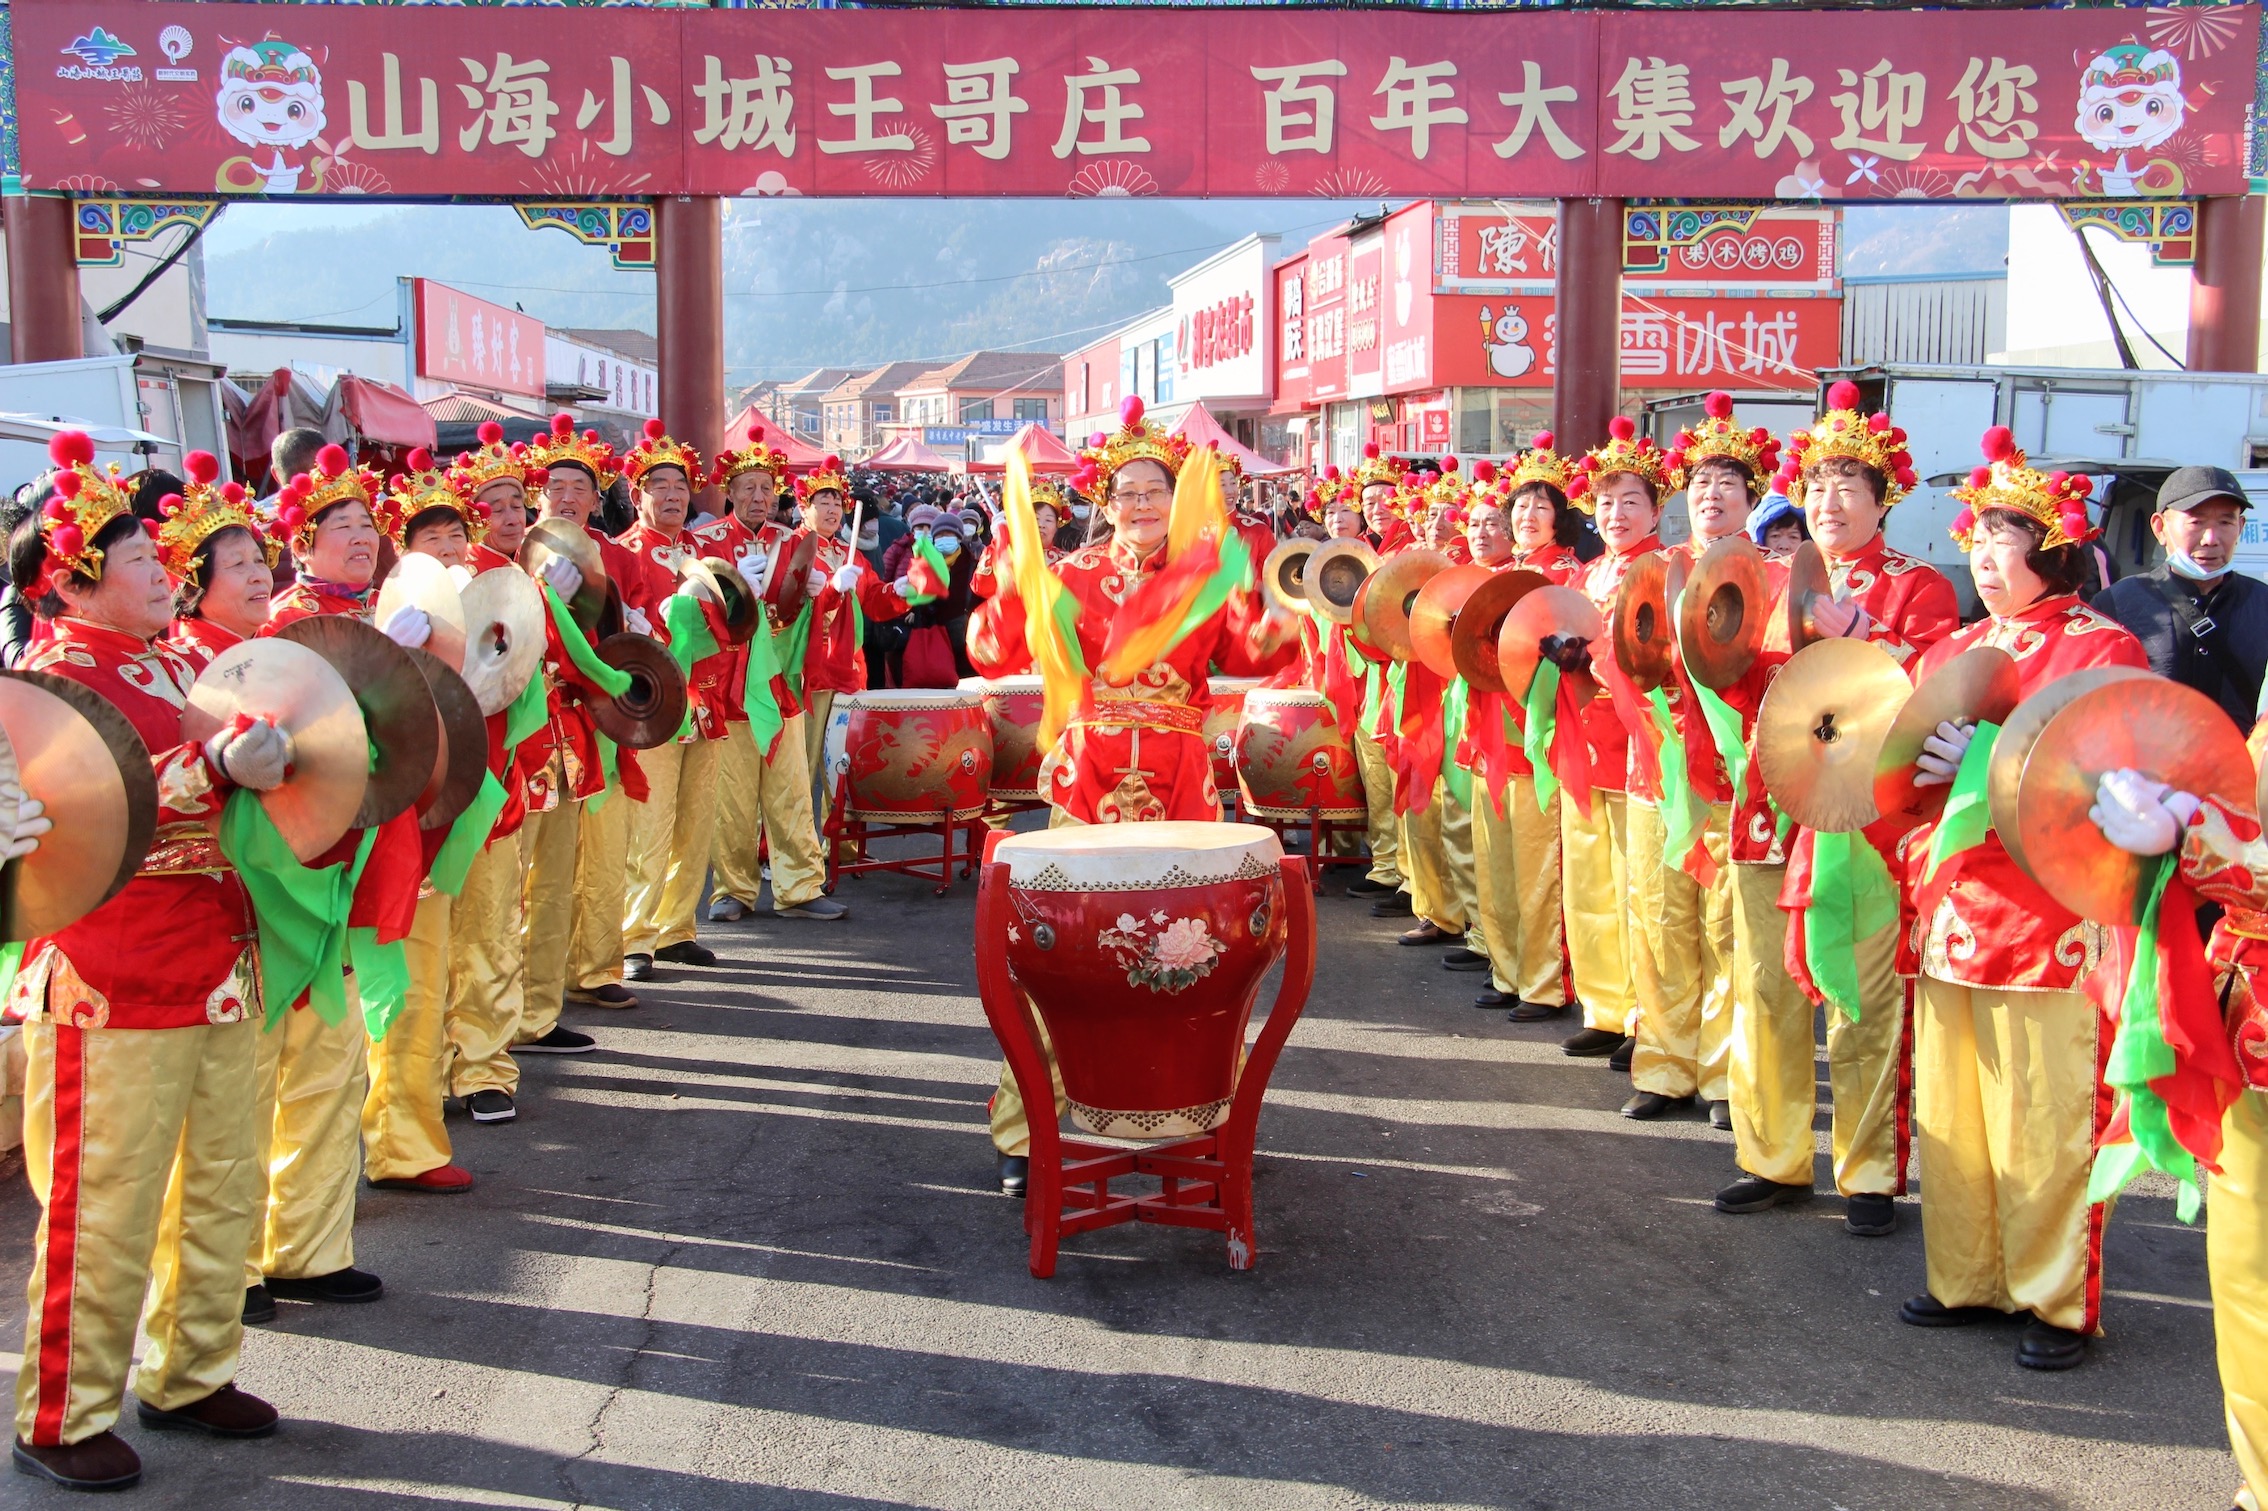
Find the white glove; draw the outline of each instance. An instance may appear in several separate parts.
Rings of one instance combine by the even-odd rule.
[[[806,596],[816,596],[828,586],[828,575],[823,567],[813,566],[806,575]]]
[[[895,592],[901,597],[908,597],[913,592],[913,584],[910,576],[899,576],[892,585]]]
[[[1812,607],[1812,616],[1815,626],[1821,635],[1832,638],[1862,638],[1871,624],[1864,610],[1855,603],[1823,598],[1815,601]]]
[[[856,563],[848,563],[833,573],[832,582],[837,593],[848,594],[855,590],[859,577],[859,570]]]
[[[2099,779],[2096,799],[2088,814],[2112,845],[2137,856],[2158,856],[2176,847],[2182,830],[2201,807],[2198,797],[2152,780],[2130,769],[2108,771]]]
[[[762,598],[768,581],[771,560],[756,547],[752,546],[734,561],[735,572],[747,586],[754,597]]]
[[[382,628],[382,632],[392,641],[406,649],[419,648],[426,644],[431,634],[430,620],[425,610],[415,605],[404,605],[395,611]]]
[[[240,787],[256,791],[267,791],[282,783],[292,762],[291,737],[269,720],[259,719],[238,730],[225,730],[206,741],[206,755],[228,780]]]
[[[39,847],[40,838],[52,830],[53,821],[44,816],[43,804],[26,796],[18,784],[0,784],[0,805],[12,807],[14,812],[13,828],[0,843],[0,860],[15,860],[28,856]]]
[[[1975,737],[1975,725],[1940,722],[1935,733],[1926,737],[1923,749],[1917,760],[1918,774],[1914,780],[1917,787],[1950,784],[1955,778],[1967,750]]]
[[[625,628],[632,633],[651,637],[653,633],[650,620],[641,610],[633,606],[624,605]]]
[[[563,601],[571,599],[580,589],[583,579],[579,569],[571,562],[562,557],[554,556],[544,564],[541,573],[542,579]]]

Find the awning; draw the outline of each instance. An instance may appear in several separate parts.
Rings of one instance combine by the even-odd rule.
[[[898,436],[871,457],[858,464],[862,470],[916,473],[946,473],[961,470],[961,464],[948,461],[909,434]]]
[[[988,447],[984,458],[968,466],[970,473],[1001,474],[1005,472],[1007,454],[1011,451],[1021,452],[1033,472],[1045,474],[1068,473],[1078,468],[1078,458],[1061,439],[1038,423],[1028,423],[1005,443]]]
[[[500,423],[531,420],[547,430],[546,417],[533,417],[526,410],[516,409],[467,393],[453,392],[423,401],[420,405],[437,424],[452,423],[477,425],[485,421],[495,420]]]
[[[343,443],[351,437],[372,445],[403,448],[418,447],[432,448],[436,442],[434,419],[407,393],[381,381],[342,374],[334,385],[321,428],[328,438]]]
[[[237,470],[255,477],[264,475],[273,441],[286,430],[296,428],[321,429],[326,407],[324,394],[287,366],[274,370],[265,384],[240,402],[231,384],[223,387],[230,453],[245,466]]]
[[[1295,466],[1273,462],[1238,442],[1201,403],[1193,405],[1174,428],[1172,433],[1185,437],[1194,447],[1212,443],[1224,457],[1234,461],[1246,476],[1279,476],[1300,470]]]
[[[745,406],[724,428],[724,444],[733,449],[746,447],[750,424],[762,424],[765,430],[765,444],[785,455],[791,469],[802,471],[817,467],[825,458],[825,453],[809,444],[754,406]]]

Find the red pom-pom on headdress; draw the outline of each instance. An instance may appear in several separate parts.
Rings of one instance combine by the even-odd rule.
[[[217,479],[220,469],[218,458],[212,453],[201,450],[187,452],[184,458],[184,469],[190,482],[201,485],[210,485]]]
[[[1713,391],[1705,397],[1703,403],[1704,413],[1713,418],[1729,418],[1733,412],[1734,402],[1730,394],[1723,391]]]
[[[407,467],[414,473],[432,471],[433,458],[429,450],[421,446],[412,448],[406,458]]]
[[[1996,425],[1985,430],[1981,440],[1981,450],[1989,462],[2006,462],[2012,457],[2017,449],[2012,431],[2008,426]]]
[[[1485,484],[1493,482],[1497,474],[1497,469],[1494,461],[1484,458],[1477,462],[1473,474],[1476,483]]]
[[[1377,459],[1381,454],[1379,443],[1374,441],[1365,443],[1363,453],[1365,459]]]
[[[1120,414],[1123,427],[1131,429],[1139,425],[1145,413],[1145,403],[1139,394],[1129,394],[1121,401]]]
[[[483,445],[500,445],[504,439],[504,432],[500,423],[492,420],[483,422],[476,428],[476,437]]]
[[[1854,410],[1858,408],[1861,399],[1859,387],[1849,380],[1840,380],[1830,386],[1827,396],[1827,408],[1831,410]]]
[[[657,416],[645,421],[641,431],[648,441],[658,441],[666,435],[666,426]]]
[[[51,460],[59,467],[91,466],[95,453],[93,441],[84,431],[66,430],[56,433],[50,440],[48,450]]]
[[[324,474],[335,477],[344,474],[352,463],[349,455],[343,447],[336,444],[327,444],[317,453],[316,466]]]
[[[550,422],[551,431],[556,436],[566,437],[573,434],[575,428],[572,416],[563,410],[555,413]]]
[[[1454,454],[1442,456],[1439,460],[1439,470],[1444,474],[1453,474],[1458,470],[1459,464],[1458,458]]]
[[[1556,437],[1552,431],[1538,431],[1531,443],[1533,449],[1547,451],[1553,449]]]
[[[1626,416],[1617,415],[1610,420],[1609,431],[1611,439],[1626,441],[1630,440],[1636,435],[1636,427],[1634,421]]]

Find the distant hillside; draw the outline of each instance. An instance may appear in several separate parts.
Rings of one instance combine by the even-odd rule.
[[[1850,277],[1901,275],[1905,276],[2005,271],[2008,241],[2008,211],[2005,205],[1892,205],[1847,206],[1844,227],[1844,275]]]

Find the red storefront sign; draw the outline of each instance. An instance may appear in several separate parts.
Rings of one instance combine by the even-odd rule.
[[[1031,15],[975,10],[657,10],[610,8],[263,6],[108,0],[19,0],[11,7],[21,161],[26,186],[108,192],[466,194],[553,198],[710,194],[1633,196],[1639,198],[2020,198],[2245,193],[2244,118],[2254,99],[2259,7],[1886,12],[1697,11],[1445,13],[1104,8]]]
[[[1203,370],[1252,352],[1254,337],[1254,299],[1249,294],[1233,296],[1193,313],[1184,324],[1179,345],[1181,361],[1185,371]]]
[[[1729,223],[1686,245],[1664,248],[1660,268],[1625,273],[1625,284],[1763,286],[1833,288],[1836,268],[1836,228],[1832,211],[1784,210],[1763,212],[1746,228]],[[1556,213],[1549,205],[1511,212],[1461,204],[1443,209],[1439,282],[1473,291],[1500,286],[1509,289],[1549,287],[1557,271]]]
[[[422,377],[473,387],[538,396],[545,393],[545,327],[541,321],[422,278],[413,280],[416,370]]]
[[[1383,258],[1380,240],[1374,236],[1349,245],[1345,299],[1345,321],[1347,393],[1357,398],[1383,392],[1381,376],[1384,312],[1381,306]]]
[[[1347,395],[1347,324],[1346,291],[1349,257],[1348,242],[1342,237],[1323,237],[1310,243],[1305,265],[1307,393],[1311,401],[1336,400]]]
[[[1276,412],[1296,412],[1307,405],[1311,391],[1311,369],[1308,345],[1307,294],[1308,253],[1303,252],[1277,265],[1272,274],[1276,281],[1276,308],[1278,322]]]
[[[1621,358],[1623,386],[1635,389],[1705,388],[1811,390],[1815,371],[1839,361],[1841,300],[1833,298],[1675,297],[1625,293],[1622,306]],[[1555,300],[1542,294],[1506,297],[1445,295],[1434,298],[1427,384],[1549,388],[1555,377]]]

